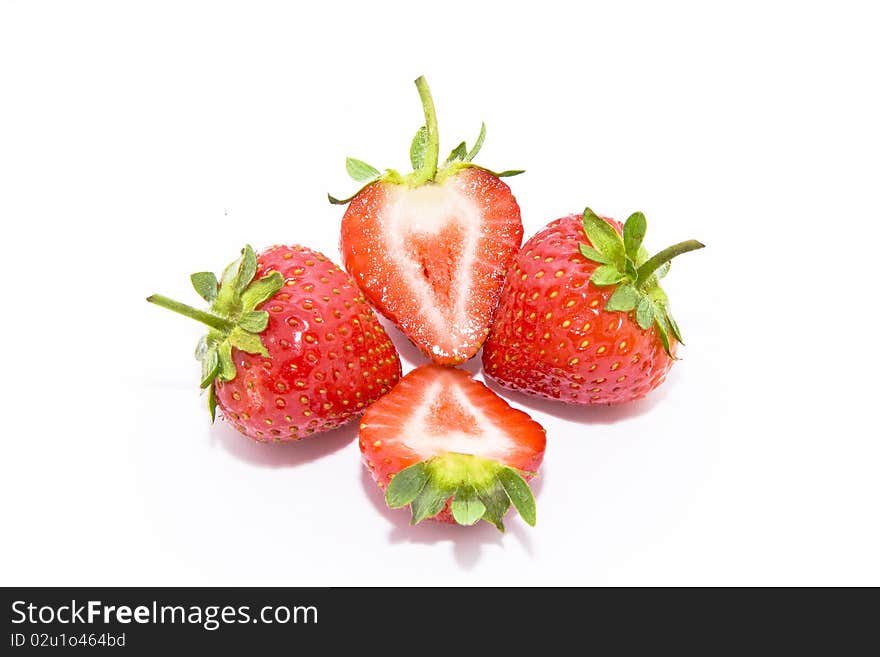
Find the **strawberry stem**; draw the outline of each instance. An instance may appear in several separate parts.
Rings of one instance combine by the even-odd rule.
[[[200,322],[210,327],[218,330],[227,333],[234,327],[233,323],[212,313],[200,310],[158,294],[155,294],[145,299],[149,302],[172,311]]]
[[[703,248],[705,245],[696,240],[687,240],[669,247],[659,252],[642,264],[637,270],[636,287],[643,285],[657,269],[675,257],[687,252]]]
[[[434,180],[437,171],[439,156],[439,137],[436,113],[429,87],[424,76],[420,76],[415,82],[423,106],[427,136],[427,142],[422,166],[413,180],[413,185],[420,185]]]

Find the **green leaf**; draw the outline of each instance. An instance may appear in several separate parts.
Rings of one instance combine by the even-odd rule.
[[[610,264],[597,267],[592,274],[590,280],[594,285],[601,286],[606,286],[618,283],[626,278],[615,266]]]
[[[358,192],[347,198],[343,199],[336,198],[328,193],[327,196],[329,202],[334,205],[345,205],[349,203],[359,192]]]
[[[246,245],[243,250],[236,276],[235,283],[235,292],[240,295],[246,289],[253,279],[257,269],[257,262],[255,253],[250,245]]]
[[[634,262],[627,256],[625,259],[625,272],[628,277],[634,282],[637,278],[638,274],[637,269]]]
[[[208,390],[208,407],[212,423],[214,423],[216,419],[216,413],[217,403],[215,390],[212,384]]]
[[[644,214],[640,212],[635,212],[626,220],[623,230],[623,236],[626,255],[633,260],[637,260],[639,248],[642,244],[647,228],[647,223]]]
[[[673,317],[666,308],[666,317],[672,332],[677,342],[683,345],[684,344],[679,327]]]
[[[425,462],[420,462],[399,471],[393,478],[386,489],[386,503],[391,508],[399,508],[411,503],[421,492],[429,478]]]
[[[655,274],[659,280],[663,278],[668,274],[671,266],[671,260],[661,265],[656,271]]]
[[[254,310],[257,306],[273,297],[284,285],[284,277],[279,271],[274,271],[269,274],[251,283],[244,291],[241,295],[242,310],[247,311]]]
[[[534,526],[536,522],[536,507],[534,497],[529,486],[520,474],[511,468],[505,466],[497,473],[497,477],[507,494],[511,502],[525,522],[531,526]]]
[[[229,340],[224,340],[218,344],[219,370],[217,376],[223,380],[230,381],[234,379],[236,375],[236,370],[231,352],[232,346]]]
[[[213,302],[217,296],[218,290],[218,282],[214,272],[198,272],[191,275],[191,281],[193,286],[196,291],[203,299],[209,303]]]
[[[445,163],[448,164],[454,161],[464,161],[467,155],[467,150],[466,143],[463,141],[454,148],[446,159]]]
[[[242,316],[239,322],[239,326],[246,331],[259,334],[265,330],[269,319],[269,313],[265,311],[250,311],[243,315]]]
[[[500,178],[516,176],[526,172],[523,170],[506,170],[499,173],[492,172],[496,177]]]
[[[579,244],[580,253],[589,260],[603,264],[610,264],[610,260],[591,247],[585,244]]]
[[[590,208],[586,208],[583,215],[583,228],[593,247],[607,258],[621,271],[624,267],[625,250],[623,241],[615,229],[606,221],[594,213]]]
[[[465,161],[470,162],[474,159],[481,149],[485,139],[486,133],[486,127],[484,122],[483,122],[477,139],[470,151],[466,154]]]
[[[425,152],[427,147],[428,137],[427,126],[422,126],[417,131],[412,141],[410,149],[410,159],[414,171],[420,170],[424,165]]]
[[[486,509],[485,505],[478,499],[472,487],[467,487],[457,492],[451,504],[451,509],[453,517],[459,525],[469,526],[474,524],[481,519]]]
[[[268,358],[269,354],[263,343],[260,336],[249,332],[240,327],[235,327],[230,333],[228,339],[230,345],[242,351],[252,354],[258,354]]]
[[[654,318],[654,308],[650,298],[643,295],[638,304],[636,311],[636,319],[639,326],[644,330],[648,330],[653,322]]]
[[[619,311],[628,312],[634,309],[639,302],[641,296],[638,290],[633,286],[629,284],[624,284],[615,289],[605,306],[605,310],[612,311]]]
[[[672,356],[670,346],[668,331],[668,326],[663,312],[659,309],[655,308],[654,318],[658,333],[660,337],[667,355]]]
[[[442,488],[429,478],[424,486],[416,498],[412,500],[411,505],[412,513],[411,524],[414,525],[420,522],[426,518],[432,517],[439,513],[444,507],[452,492]]]
[[[375,180],[381,175],[380,171],[365,162],[350,157],[346,159],[346,170],[351,178],[358,182],[362,182]]]
[[[507,494],[501,486],[499,481],[499,485],[477,493],[480,500],[484,505],[486,509],[483,515],[483,519],[495,525],[500,531],[504,532],[503,518],[509,507],[510,503],[510,499]]]
[[[200,388],[204,389],[211,385],[213,381],[218,374],[220,364],[216,346],[212,346],[207,348],[202,359],[202,371],[200,384]]]
[[[203,360],[207,352],[207,335],[204,335],[199,338],[195,352],[195,359],[199,361]]]

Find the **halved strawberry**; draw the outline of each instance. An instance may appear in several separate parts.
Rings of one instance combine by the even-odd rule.
[[[504,531],[502,519],[512,503],[527,523],[535,524],[534,499],[526,481],[535,475],[543,459],[546,441],[544,429],[525,413],[512,407],[465,371],[434,365],[425,365],[410,372],[389,393],[367,409],[360,426],[360,446],[364,461],[380,488],[386,488],[386,502],[393,508],[411,505],[413,525],[426,518],[470,526],[482,518]]]
[[[329,197],[334,204],[350,203],[342,221],[341,250],[345,267],[377,309],[398,325],[405,335],[433,361],[442,364],[459,364],[474,356],[486,338],[506,272],[521,243],[523,231],[518,203],[501,177],[514,175],[522,171],[492,172],[471,163],[485,140],[485,124],[470,152],[462,141],[438,169],[439,140],[433,103],[425,78],[415,80],[422,100],[426,123],[415,135],[410,154],[414,172],[405,176],[391,169],[383,173],[363,162],[349,158],[346,163],[349,174],[357,181],[368,183],[356,195],[342,201]]]

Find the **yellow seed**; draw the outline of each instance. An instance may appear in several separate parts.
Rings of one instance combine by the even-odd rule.
[[[622,375],[616,379],[616,382],[619,383],[623,382],[626,378],[626,375]]]
[[[597,307],[599,305],[599,301],[595,299],[591,302],[590,302],[589,306],[593,308]]]
[[[588,339],[584,339],[579,345],[581,349],[585,348],[589,345],[589,341]]]
[[[599,378],[594,380],[593,383],[600,384],[605,382],[606,380],[606,378],[602,377]]]
[[[550,298],[555,298],[557,295],[558,297],[558,291],[553,291],[547,296]]]
[[[309,401],[307,396],[304,395],[299,398],[299,401],[304,404],[308,404]]]
[[[616,362],[612,364],[610,369],[613,371],[619,368],[620,364],[620,362]]]
[[[606,351],[606,347],[605,346],[601,346],[597,349],[597,353],[601,354],[605,352]]]
[[[591,365],[588,371],[592,372],[593,371],[597,368],[597,363],[596,365],[595,363]]]
[[[382,441],[380,440],[376,440],[373,444],[374,447],[377,448],[381,447],[382,443]]]
[[[619,347],[622,350],[626,348],[627,344],[627,343],[625,340],[620,342]]]
[[[549,332],[545,332],[542,337],[542,339],[546,340],[549,339],[550,335]]]
[[[544,276],[544,272],[542,271],[540,271],[535,274],[535,278],[541,278]]]
[[[579,362],[579,358],[575,357],[571,359],[570,360],[568,364],[571,366],[577,365]]]
[[[535,300],[538,298],[539,294],[538,292],[534,292],[531,296],[532,301],[533,300]]]
[[[562,270],[560,269],[555,272],[554,276],[558,278],[562,277],[564,274],[564,270]]]
[[[268,418],[264,420],[267,425],[272,425],[272,420]]]
[[[566,319],[561,323],[562,328],[568,328],[571,324],[572,323],[570,320]]]
[[[553,261],[554,259],[555,258],[551,256],[547,256],[544,261],[547,263],[549,263]]]
[[[553,315],[552,312],[549,312],[545,314],[545,319],[547,320],[551,319]]]

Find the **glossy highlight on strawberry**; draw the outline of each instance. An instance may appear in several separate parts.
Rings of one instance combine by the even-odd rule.
[[[323,254],[298,245],[270,247],[257,256],[249,246],[243,250],[242,257],[227,268],[220,282],[209,272],[194,274],[192,279],[197,291],[212,307],[203,312],[155,294],[147,300],[200,321],[210,326],[209,334],[200,340],[196,355],[203,363],[202,387],[208,389],[212,418],[216,407],[244,435],[261,442],[293,441],[340,425],[356,417],[398,382],[402,369],[395,348],[351,278]]]

